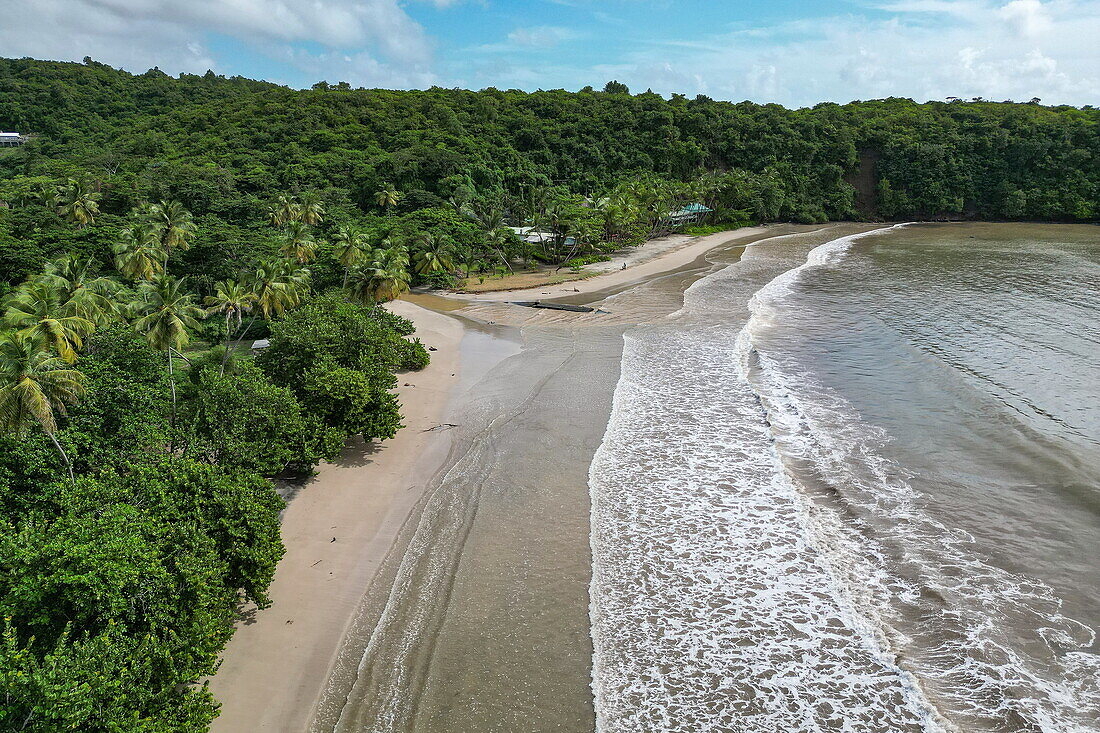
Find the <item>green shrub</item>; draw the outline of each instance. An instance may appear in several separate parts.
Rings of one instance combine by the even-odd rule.
[[[576,257],[566,262],[565,266],[578,269],[587,265],[602,262],[607,262],[611,260],[610,256],[603,254],[590,254],[585,256]]]
[[[407,346],[403,351],[400,369],[408,371],[418,371],[424,369],[430,362],[430,357],[426,348],[424,347],[419,338],[415,338],[411,341],[407,341]]]

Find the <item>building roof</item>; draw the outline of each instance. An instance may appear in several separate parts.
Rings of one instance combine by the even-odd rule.
[[[270,344],[268,339],[260,339],[254,341],[251,346],[251,349],[256,350],[268,348]]]
[[[20,133],[16,132],[0,132],[0,137],[21,137]]]

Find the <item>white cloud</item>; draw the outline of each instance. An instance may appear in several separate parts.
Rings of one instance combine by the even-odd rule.
[[[404,12],[396,0],[113,0],[0,0],[0,55],[76,60],[88,54],[104,62],[140,71],[155,65],[167,71],[203,72],[209,67],[222,72],[215,57],[204,49],[204,38],[210,31],[229,36],[274,56],[288,56],[302,67],[320,69],[334,49],[353,49],[357,63],[336,65],[341,69],[360,72],[360,77],[347,80],[357,83],[410,83],[424,76],[432,58],[432,47],[422,28]],[[325,50],[310,55],[291,44],[315,44]]]
[[[720,98],[805,105],[825,100],[843,101],[905,95],[920,100],[950,97],[1026,100],[1037,96],[1050,103],[1097,104],[1100,89],[1100,3],[1077,0],[1002,0],[995,2],[988,0],[902,0],[878,6],[879,14],[856,14],[790,21],[695,37],[689,42],[661,41],[638,47],[603,69],[636,90],[651,86],[659,92],[703,93]],[[593,69],[575,69],[577,84],[593,83]]]
[[[1053,24],[1048,7],[1038,0],[1012,0],[997,11],[999,16],[1015,28],[1019,34],[1028,37],[1039,37],[1050,30]]]
[[[494,41],[476,37],[438,54],[428,33],[403,9],[413,1],[445,9],[462,3],[462,12],[484,12],[465,0],[0,0],[0,55],[78,60],[85,55],[138,72],[156,64],[166,71],[243,73],[223,47],[225,37],[278,62],[271,73],[296,77],[296,81],[345,80],[360,86],[420,87],[432,84],[534,88],[597,86],[614,77],[633,88],[798,105],[895,95],[926,99],[946,96],[1027,99],[1036,96],[1053,103],[1096,104],[1100,95],[1100,4],[1097,0],[862,0],[864,10],[850,14],[723,27],[716,21],[727,15],[719,8],[689,38],[641,37],[623,20],[596,19],[581,29],[552,24],[552,11]],[[600,43],[577,43],[588,37],[601,39]],[[605,7],[585,0],[582,6]]]
[[[508,34],[508,41],[518,46],[549,48],[555,47],[564,41],[572,39],[576,36],[570,29],[557,26],[538,26],[529,28],[517,28]]]

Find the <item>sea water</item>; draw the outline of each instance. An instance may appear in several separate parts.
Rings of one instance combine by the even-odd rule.
[[[621,375],[605,437],[591,466],[593,691],[599,731],[1100,731],[1100,666],[1094,629],[1100,625],[1100,228],[1070,226],[913,224],[820,242],[795,235],[751,245],[739,261],[698,281],[687,292],[683,309],[663,322],[627,331]]]

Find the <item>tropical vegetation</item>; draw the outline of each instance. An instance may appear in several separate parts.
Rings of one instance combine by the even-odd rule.
[[[411,324],[379,306],[417,285],[456,286],[465,278],[535,267],[576,269],[676,228],[701,233],[752,222],[979,218],[1096,221],[1100,216],[1100,111],[1027,102],[874,100],[801,109],[631,92],[618,82],[577,92],[434,89],[419,91],[364,90],[323,82],[303,91],[236,77],[128,73],[87,59],[81,64],[0,58],[0,128],[27,133],[30,143],[0,151],[0,730],[203,731],[216,714],[216,702],[199,680],[212,673],[242,603],[268,604],[267,588],[282,550],[278,530],[281,501],[271,479],[301,477],[354,439],[385,440],[402,426],[394,373],[428,364]],[[671,215],[691,203],[712,211],[706,222]]]

